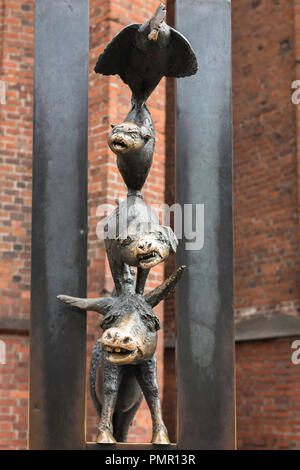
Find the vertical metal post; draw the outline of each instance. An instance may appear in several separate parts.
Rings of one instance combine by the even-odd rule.
[[[29,445],[30,449],[77,449],[84,448],[86,332],[86,316],[76,309],[72,310],[57,301],[56,295],[62,293],[84,297],[86,292],[87,208],[87,130],[88,108],[88,70],[89,0],[35,0],[35,54],[33,180],[32,229],[31,331],[30,368],[30,402]]]
[[[204,247],[200,250],[187,250],[183,240],[179,245],[178,264],[187,264],[187,270],[178,286],[177,309],[178,428],[178,446],[182,449],[233,449],[235,444],[234,381],[233,265],[232,202],[231,63],[231,6],[229,0],[177,0],[177,29],[187,36],[194,48],[198,59],[199,69],[197,75],[177,82],[177,202],[181,204],[204,204]]]

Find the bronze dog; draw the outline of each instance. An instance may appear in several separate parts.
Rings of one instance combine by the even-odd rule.
[[[107,219],[104,229],[106,250],[117,292],[131,292],[143,293],[145,282],[150,269],[167,258],[170,253],[175,253],[178,242],[176,237],[170,227],[160,225],[156,214],[145,202],[141,196],[131,194],[123,201],[120,204]],[[134,276],[131,272],[129,266],[138,267],[136,287]]]

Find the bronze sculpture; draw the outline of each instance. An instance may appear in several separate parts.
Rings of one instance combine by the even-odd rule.
[[[148,123],[139,126],[133,122],[125,122],[119,125],[112,126],[112,130],[108,136],[108,143],[110,148],[117,156],[117,166],[128,188],[129,192],[135,192],[141,190],[149,172],[152,162],[155,140],[154,132]]]
[[[145,282],[150,269],[167,258],[169,254],[176,251],[177,239],[170,227],[161,226],[156,214],[145,202],[139,194],[129,194],[126,200],[121,202],[120,204],[107,219],[104,229],[106,250],[117,293],[128,291],[134,292],[133,279],[129,276],[125,276],[129,266],[137,267],[136,293],[142,294],[144,289]]]
[[[108,136],[108,144],[117,157],[117,164],[128,190],[127,199],[108,217],[104,228],[106,250],[115,287],[112,297],[93,299],[84,299],[58,295],[59,300],[85,310],[92,310],[104,315],[101,324],[103,335],[94,347],[90,371],[90,383],[91,393],[96,409],[101,417],[97,443],[125,442],[130,425],[144,394],[151,413],[153,425],[152,444],[169,444],[168,434],[162,418],[157,382],[155,353],[159,321],[152,309],[174,289],[184,270],[183,265],[158,287],[147,294],[143,295],[146,280],[151,268],[166,259],[169,254],[176,251],[177,239],[170,227],[161,226],[157,217],[143,199],[141,191],[151,167],[155,142],[154,127],[146,101],[163,76],[182,77],[194,74],[197,70],[197,60],[187,40],[179,33],[164,22],[166,12],[164,4],[160,4],[152,18],[144,24],[135,24],[125,27],[109,44],[99,57],[95,71],[104,75],[118,74],[132,91],[132,107],[124,122],[113,126]],[[137,267],[137,278],[132,267]]]
[[[133,293],[127,293],[114,297],[94,299],[79,299],[67,296],[59,296],[59,300],[85,310],[93,310],[103,315],[101,326],[104,332],[100,340],[95,345],[92,356],[90,375],[90,384],[91,394],[96,408],[101,416],[97,443],[126,442],[129,427],[141,401],[143,392],[152,415],[153,425],[152,444],[165,444],[169,443],[167,432],[162,417],[156,375],[156,360],[154,355],[157,341],[157,331],[160,327],[158,319],[152,309],[173,290],[185,267],[181,267],[160,286],[144,296]]]

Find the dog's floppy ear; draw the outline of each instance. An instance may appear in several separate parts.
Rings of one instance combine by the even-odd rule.
[[[177,248],[178,242],[177,238],[173,231],[170,227],[166,226],[163,226],[164,231],[168,239],[170,244],[171,252],[175,253]]]

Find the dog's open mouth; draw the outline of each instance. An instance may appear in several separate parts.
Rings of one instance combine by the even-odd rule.
[[[159,253],[157,251],[153,250],[153,251],[146,253],[138,254],[137,257],[139,264],[142,268],[144,266],[146,267],[153,266],[153,263],[156,264],[160,262],[161,261],[161,257]]]
[[[138,354],[138,349],[136,349],[132,351],[130,351],[126,349],[118,347],[113,347],[104,345],[104,348],[106,352],[106,358],[110,363],[117,364],[126,364],[130,363],[134,361]]]

